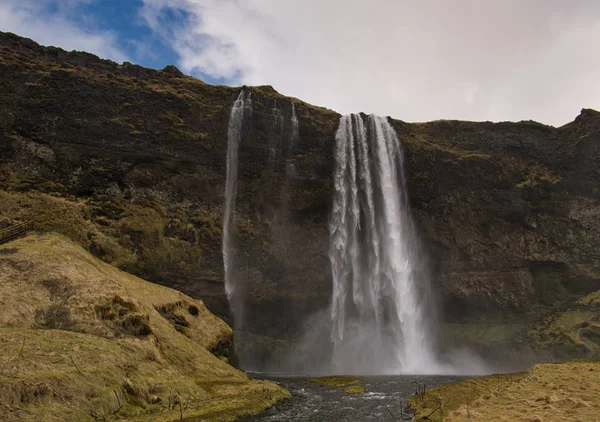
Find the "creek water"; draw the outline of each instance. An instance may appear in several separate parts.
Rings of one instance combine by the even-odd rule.
[[[333,387],[319,384],[305,378],[273,376],[265,374],[251,374],[252,378],[269,380],[279,384],[292,394],[291,398],[281,402],[259,415],[244,420],[249,421],[317,421],[322,422],[333,421],[337,422],[390,421],[410,421],[412,416],[404,410],[404,418],[401,419],[401,404],[405,406],[408,399],[417,389],[417,385],[431,387],[459,380],[465,378],[456,376],[412,376],[408,375],[390,376],[368,376],[362,378],[361,383],[366,389],[365,393],[353,394],[346,393],[342,387]]]

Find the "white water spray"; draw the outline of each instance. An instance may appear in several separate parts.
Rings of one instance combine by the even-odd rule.
[[[349,115],[342,117],[336,137],[333,209],[329,225],[330,237],[330,257],[333,279],[331,314],[332,325],[331,338],[333,345],[332,370],[337,373],[386,374],[436,372],[438,366],[435,360],[417,283],[414,245],[416,241],[405,187],[402,150],[396,133],[385,118],[374,116]]]

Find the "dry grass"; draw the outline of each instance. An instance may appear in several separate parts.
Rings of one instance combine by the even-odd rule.
[[[480,396],[489,395],[505,386],[505,383],[516,382],[522,377],[522,374],[511,374],[509,375],[496,375],[484,377],[478,377],[459,382],[448,384],[427,390],[424,394],[416,395],[410,398],[409,404],[416,414],[416,420],[420,420],[441,421],[440,405],[443,401],[444,413],[446,417],[448,412],[457,409],[463,404],[471,406]]]
[[[201,417],[207,420],[233,420],[237,417],[256,413],[289,395],[286,391],[271,383],[253,381],[208,351],[231,339],[231,329],[207,310],[202,302],[171,289],[150,283],[123,272],[94,258],[76,244],[56,234],[30,236],[0,247],[0,267],[0,399],[0,420],[90,420],[94,419],[173,420],[181,417]],[[171,320],[158,310],[164,309],[186,318],[186,333],[176,330]]]
[[[441,397],[444,404],[444,421],[596,421],[600,419],[600,362],[573,362],[573,363],[536,365],[526,373],[519,376],[493,376],[471,379],[431,389],[425,395],[424,404],[418,397],[412,397],[410,403],[417,412],[417,420],[440,421],[439,405]],[[432,414],[428,419],[423,419],[427,414]]]

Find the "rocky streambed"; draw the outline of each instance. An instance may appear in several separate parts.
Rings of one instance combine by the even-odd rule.
[[[254,378],[270,380],[279,384],[292,394],[291,398],[281,402],[272,408],[257,416],[245,420],[250,421],[333,421],[337,422],[348,421],[397,421],[401,420],[410,421],[413,416],[405,410],[400,410],[405,407],[409,397],[414,394],[418,388],[431,387],[463,379],[456,376],[413,376],[409,375],[393,376],[371,376],[359,378],[359,385],[364,387],[364,392],[351,394],[346,392],[344,386],[330,385],[314,381],[308,378],[276,376],[265,374],[252,374]]]

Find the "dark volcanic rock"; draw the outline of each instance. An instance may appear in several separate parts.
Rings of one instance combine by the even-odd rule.
[[[209,85],[183,74],[174,65],[158,71],[126,63],[120,65],[89,54],[44,47],[11,34],[0,33],[0,189],[0,213],[6,217],[37,220],[39,228],[61,231],[82,244],[100,258],[130,272],[204,299],[212,311],[227,317],[227,304],[224,299],[221,248],[221,224],[226,167],[228,115],[240,89]],[[406,150],[406,169],[411,201],[428,256],[428,268],[448,319],[517,318],[600,287],[600,112],[584,109],[575,121],[558,129],[533,122],[507,123],[444,121],[414,124],[391,120]],[[244,315],[245,327],[262,335],[283,338],[293,335],[298,317],[327,305],[331,289],[327,221],[331,197],[332,151],[339,114],[286,97],[267,86],[244,88],[252,91],[253,117],[245,119],[240,154],[237,219],[239,270],[249,300]],[[290,144],[292,101],[299,119],[299,139]]]

